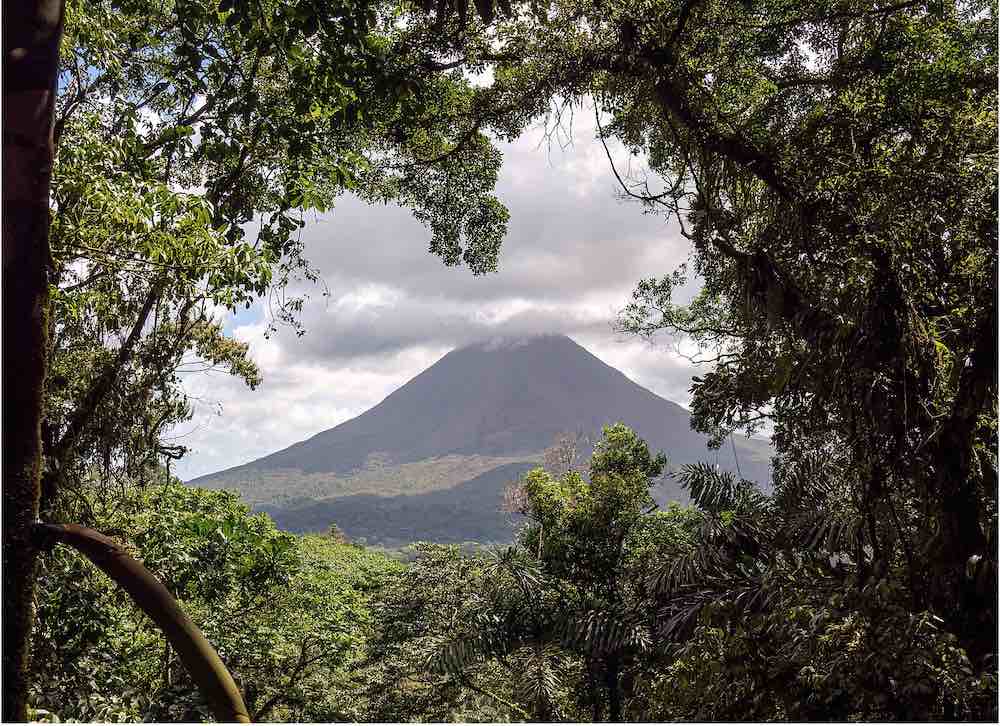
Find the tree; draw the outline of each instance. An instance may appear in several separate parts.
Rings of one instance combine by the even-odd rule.
[[[865,526],[863,518],[843,506],[838,496],[845,486],[818,461],[812,470],[799,473],[808,484],[809,499],[796,498],[803,490],[785,484],[769,497],[751,483],[704,465],[685,467],[681,475],[703,520],[689,552],[661,568],[654,585],[659,606],[658,629],[670,658],[652,681],[649,718],[693,720],[980,720],[996,714],[996,674],[990,669],[978,669],[940,616],[913,609],[900,563],[866,578],[852,551],[856,530]]]
[[[330,209],[338,195],[350,189],[372,201],[401,200],[432,228],[431,246],[451,265],[464,259],[477,273],[493,269],[507,214],[490,195],[498,160],[490,148],[475,144],[439,161],[467,101],[462,79],[416,72],[400,57],[389,58],[379,43],[392,16],[387,9],[358,4],[329,16],[293,2],[266,8],[218,11],[213,3],[188,0],[167,6],[137,2],[116,10],[77,0],[70,2],[61,76],[65,88],[56,112],[60,150],[53,188],[54,309],[51,355],[56,364],[46,425],[48,468],[45,491],[51,493],[109,462],[133,474],[154,459],[179,456],[183,449],[162,444],[160,432],[189,414],[174,373],[202,365],[224,365],[254,386],[260,378],[243,348],[224,338],[211,310],[242,306],[269,294],[276,322],[293,322],[302,300],[284,296],[284,286],[297,275],[313,276],[296,237],[308,212]],[[107,435],[103,421],[114,421],[118,438]],[[297,88],[294,103],[287,102],[289,87]],[[451,209],[440,206],[440,197],[450,197]]]
[[[689,175],[696,188],[686,195],[696,271],[707,279],[701,297],[687,309],[670,304],[671,279],[642,282],[623,320],[624,328],[642,333],[662,329],[688,332],[721,357],[714,370],[695,383],[694,420],[701,429],[722,434],[769,411],[776,425],[776,481],[790,476],[808,455],[827,455],[845,482],[850,503],[864,520],[856,547],[873,551],[868,561],[858,563],[870,576],[903,556],[914,608],[930,607],[946,620],[977,660],[997,648],[977,635],[997,621],[992,597],[971,587],[965,572],[971,563],[990,569],[989,543],[995,529],[995,451],[996,249],[993,162],[996,128],[981,113],[995,104],[995,94],[982,83],[995,67],[995,54],[982,43],[996,17],[964,6],[917,6],[898,10],[874,8],[822,22],[813,42],[836,39],[812,69],[801,60],[781,67],[744,139],[757,130],[756,160],[740,160],[736,148],[707,157],[704,144],[682,138],[677,153],[701,155]]]
[[[607,4],[582,1],[548,7],[542,18],[526,14],[498,25],[485,48],[479,35],[455,27],[451,45],[414,24],[407,39],[437,65],[491,66],[493,82],[479,89],[474,103],[482,127],[508,138],[540,116],[557,123],[567,108],[592,103],[601,141],[615,140],[647,162],[647,175],[620,178],[623,195],[673,219],[693,244],[689,268],[641,282],[618,324],[625,331],[652,336],[661,331],[690,337],[715,366],[694,382],[693,424],[719,442],[733,430],[775,425],[775,486],[804,501],[825,497],[801,478],[817,459],[828,463],[843,507],[861,522],[848,546],[861,583],[877,583],[887,570],[903,584],[902,601],[915,616],[926,610],[941,618],[978,669],[991,669],[996,657],[997,328],[996,11],[985,3],[831,3],[791,0],[752,5],[702,0]],[[704,283],[691,305],[676,305],[672,290],[693,275]]]
[[[643,441],[624,424],[605,428],[602,440],[596,445],[590,463],[589,482],[570,469],[557,479],[540,469],[529,474],[526,481],[528,527],[519,535],[519,543],[529,552],[536,552],[540,567],[547,576],[566,583],[570,601],[560,603],[560,610],[577,621],[566,626],[570,641],[583,651],[589,683],[593,719],[598,721],[605,710],[610,721],[621,720],[623,713],[623,674],[636,664],[637,655],[649,646],[645,605],[645,549],[639,547],[658,525],[666,524],[649,513],[656,507],[648,490],[661,475],[667,459],[661,454],[653,457]],[[606,691],[603,699],[596,693]]]
[[[589,436],[579,432],[561,432],[556,434],[550,446],[544,450],[542,458],[542,467],[551,475],[558,478],[573,470],[584,473],[587,467],[587,462],[583,454],[592,445]],[[527,513],[528,499],[523,476],[508,483],[504,490],[503,497],[502,510],[511,514],[523,515]]]
[[[559,477],[571,470],[586,469],[586,459],[582,456],[590,443],[587,436],[580,433],[562,432],[556,435],[551,445],[543,453],[543,467],[554,476]]]
[[[527,522],[518,534],[516,545],[479,559],[471,577],[467,573],[461,581],[463,601],[447,625],[428,615],[434,600],[408,610],[424,628],[425,647],[439,671],[467,689],[490,690],[502,705],[517,704],[521,717],[536,720],[620,720],[627,715],[643,719],[645,684],[657,667],[659,656],[652,643],[655,609],[648,584],[656,563],[685,551],[698,519],[679,507],[657,512],[649,490],[663,471],[664,456],[652,456],[643,441],[621,424],[608,428],[593,452],[587,481],[576,470],[565,471],[558,477],[540,468],[530,472],[523,485]]]
[[[4,149],[3,196],[3,344],[3,568],[3,721],[26,721],[26,691],[28,676],[27,636],[31,627],[37,549],[31,537],[40,495],[42,395],[46,368],[47,297],[48,291],[45,269],[48,260],[49,184],[53,155],[52,124],[56,90],[56,71],[63,16],[60,0],[40,0],[23,5],[6,4],[3,9]]]
[[[113,506],[94,501],[98,525],[132,544],[133,550],[181,601],[226,658],[245,695],[247,707],[254,720],[328,721],[354,718],[358,689],[353,672],[366,646],[370,620],[369,596],[400,566],[381,555],[319,537],[297,538],[277,530],[265,515],[251,515],[232,493],[190,489],[162,473],[155,486],[129,487]],[[31,687],[31,702],[67,720],[201,720],[211,715],[192,681],[179,664],[177,654],[160,633],[102,573],[69,551],[57,550],[44,559],[39,582],[38,624],[33,637],[37,671]]]
[[[5,465],[5,717],[23,719],[27,664],[24,644],[30,625],[36,548],[29,535],[39,513],[59,513],[67,493],[95,474],[135,475],[160,457],[182,453],[159,440],[161,431],[187,414],[174,376],[185,351],[195,351],[211,363],[227,365],[253,384],[256,375],[243,350],[224,339],[206,311],[206,303],[233,308],[269,291],[278,291],[278,320],[292,321],[301,301],[280,297],[281,286],[298,271],[308,276],[295,235],[305,209],[324,209],[339,192],[352,187],[371,201],[401,200],[433,229],[432,248],[451,265],[463,260],[479,273],[493,268],[507,213],[489,194],[499,161],[482,136],[463,123],[468,84],[456,75],[433,74],[385,51],[395,21],[389,9],[364,3],[331,8],[303,2],[272,2],[264,6],[182,0],[171,4],[127,3],[116,8],[82,2],[41,2],[5,10],[5,93],[7,105],[5,147],[14,161],[5,172],[5,268],[14,283],[5,287],[5,333],[20,344],[5,347],[5,450],[12,452]],[[56,399],[43,407],[41,395],[50,355],[67,354],[49,382]],[[49,284],[57,288],[54,312],[45,319]],[[49,199],[49,175],[58,146],[54,195]],[[54,346],[86,341],[83,349],[49,349],[46,334]],[[246,223],[258,222],[257,240],[249,241]],[[48,233],[50,211],[54,212],[51,260]],[[296,104],[285,103],[287,88],[296,88]],[[68,34],[59,57],[64,15]],[[119,416],[126,426],[108,426]]]
[[[364,667],[358,672],[367,685],[363,690],[369,710],[357,718],[362,721],[512,721],[525,718],[528,714],[515,700],[512,684],[513,668],[509,662],[469,662],[463,670],[435,668],[433,662],[445,644],[461,637],[474,638],[477,634],[477,620],[489,607],[488,591],[484,588],[484,575],[491,562],[484,552],[462,553],[461,546],[417,543],[409,553],[414,557],[373,597],[374,633]]]

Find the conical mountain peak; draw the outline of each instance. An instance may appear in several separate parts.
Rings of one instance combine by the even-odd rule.
[[[735,470],[738,464],[732,453],[708,451],[705,437],[690,430],[688,411],[638,385],[564,335],[489,338],[452,351],[360,416],[261,459],[195,481],[201,483],[264,471],[288,470],[345,477],[366,467],[373,456],[386,465],[396,466],[445,456],[536,457],[562,431],[576,431],[596,437],[604,425],[620,421],[634,428],[655,449],[664,449],[674,465],[708,459]],[[740,473],[763,479],[767,474],[766,455],[747,456]]]

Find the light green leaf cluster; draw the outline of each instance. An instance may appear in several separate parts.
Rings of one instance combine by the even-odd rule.
[[[321,537],[297,538],[277,530],[264,515],[251,515],[233,494],[186,488],[176,480],[141,491],[129,490],[127,498],[104,510],[96,524],[128,545],[134,555],[161,579],[212,642],[240,685],[251,713],[258,720],[328,721],[354,718],[358,712],[356,670],[372,625],[370,595],[400,566],[383,556]],[[211,712],[160,634],[110,580],[72,552],[59,550],[47,558],[41,581],[38,623],[34,638],[41,671],[31,701],[67,720],[204,720]]]

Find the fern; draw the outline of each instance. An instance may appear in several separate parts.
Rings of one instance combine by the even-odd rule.
[[[627,650],[633,652],[646,652],[651,644],[649,628],[647,623],[648,617],[645,613],[635,612],[619,614],[590,610],[579,616],[570,615],[563,618],[554,629],[566,649],[587,654],[591,658],[601,657]]]
[[[536,720],[554,720],[558,715],[557,699],[559,690],[562,684],[559,675],[559,663],[561,656],[559,649],[551,644],[535,643],[530,646],[523,648],[515,654],[518,676],[515,682],[515,693],[523,703],[532,704],[533,716]]]

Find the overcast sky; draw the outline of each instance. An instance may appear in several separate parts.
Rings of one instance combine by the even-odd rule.
[[[263,384],[253,392],[223,372],[192,374],[184,379],[195,405],[195,419],[175,429],[176,440],[192,450],[173,470],[184,479],[240,464],[280,449],[362,413],[453,348],[492,336],[565,333],[603,360],[661,396],[687,406],[693,368],[665,338],[654,345],[613,332],[611,324],[640,278],[665,275],[686,259],[689,246],[663,217],[646,215],[638,205],[621,201],[604,150],[588,125],[576,123],[572,145],[562,149],[545,144],[540,128],[505,146],[498,195],[512,214],[497,273],[477,278],[464,267],[448,268],[427,251],[430,233],[399,207],[369,207],[353,198],[341,199],[333,211],[312,220],[303,231],[307,256],[323,275],[329,297],[316,287],[301,316],[308,333],[300,338],[287,328],[265,339],[267,325],[261,305],[226,321],[232,335],[247,342],[263,373]],[[624,152],[615,161],[626,164]]]

